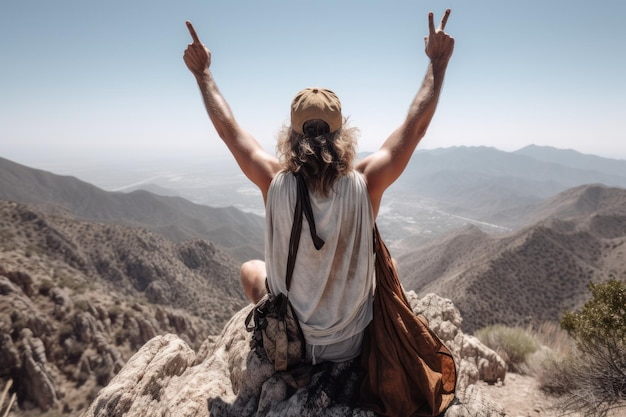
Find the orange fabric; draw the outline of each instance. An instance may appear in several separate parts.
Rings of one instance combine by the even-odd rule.
[[[456,370],[454,360],[449,350],[437,336],[429,329],[425,318],[415,315],[410,307],[388,250],[375,228],[376,268],[376,290],[374,298],[374,316],[365,336],[361,359],[361,363],[367,373],[361,388],[361,406],[384,416],[402,417],[417,416],[436,416],[442,413],[453,400],[456,384]]]

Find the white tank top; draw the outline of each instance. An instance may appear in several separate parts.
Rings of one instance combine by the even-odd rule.
[[[302,229],[289,298],[300,320],[307,344],[324,346],[341,342],[362,332],[372,318],[372,303],[374,280],[374,265],[373,238],[374,216],[365,181],[360,173],[353,171],[336,181],[328,197],[322,197],[309,193],[318,236],[326,242],[318,252],[313,245],[307,220],[303,218]],[[292,173],[278,173],[271,184],[267,195],[265,255],[269,289],[273,293],[286,293],[285,277],[289,243],[297,194],[297,181]]]

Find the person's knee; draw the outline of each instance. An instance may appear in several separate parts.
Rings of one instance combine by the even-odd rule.
[[[265,266],[263,261],[257,260],[250,260],[242,264],[240,270],[240,278],[243,284],[253,282],[260,276],[265,274]]]
[[[251,301],[256,302],[262,298],[266,294],[265,283],[266,274],[265,269],[265,262],[258,260],[252,260],[244,263],[240,269],[240,278],[245,294]]]

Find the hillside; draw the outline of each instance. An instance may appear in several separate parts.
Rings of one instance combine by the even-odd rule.
[[[225,249],[239,261],[262,257],[263,253],[263,233],[264,221],[262,217],[246,213],[234,208],[216,208],[193,203],[182,198],[157,195],[141,189],[130,193],[108,192],[71,176],[62,176],[36,169],[31,168],[0,158],[0,199],[24,203],[37,204],[49,211],[53,207],[60,207],[83,219],[107,222],[147,228],[169,239],[179,242],[191,239],[206,239]]]
[[[405,288],[423,294],[432,292],[452,300],[459,309],[464,319],[463,329],[470,333],[483,326],[496,323],[515,325],[548,321],[558,321],[564,311],[580,307],[588,298],[587,283],[604,281],[610,278],[626,279],[626,190],[599,186],[585,186],[569,190],[544,203],[535,211],[535,216],[544,215],[543,219],[529,227],[503,235],[489,235],[473,227],[461,229],[399,257],[398,261]]]
[[[237,266],[228,255],[210,242],[197,240],[175,243],[147,230],[77,219],[68,213],[45,214],[25,205],[0,200],[0,379],[13,378],[22,410],[34,407],[44,411],[55,401],[61,401],[68,410],[84,407],[142,345],[158,334],[175,333],[196,349],[211,335],[217,334],[229,318],[247,304],[240,289]]]
[[[389,197],[400,196],[406,200],[431,200],[436,202],[438,207],[446,212],[476,220],[513,228],[524,226],[523,215],[545,200],[569,188],[596,183],[616,187],[626,188],[626,161],[581,154],[574,151],[540,147],[530,147],[514,152],[506,152],[486,147],[454,147],[431,150],[418,150],[403,174],[390,190]]]

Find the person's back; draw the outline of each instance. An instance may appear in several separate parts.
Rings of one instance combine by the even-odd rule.
[[[363,331],[371,319],[373,287],[373,235],[374,219],[365,182],[361,174],[354,170],[336,180],[328,196],[310,193],[311,204],[317,233],[326,243],[320,250],[316,249],[310,235],[308,222],[304,221],[289,297],[301,323],[307,344],[307,355],[315,362],[321,360],[341,361],[353,358],[359,354]],[[297,199],[296,180],[292,173],[284,172],[276,176],[269,189],[266,207],[266,239],[265,243],[267,278],[270,291],[275,294],[286,293],[285,276],[294,208]]]

